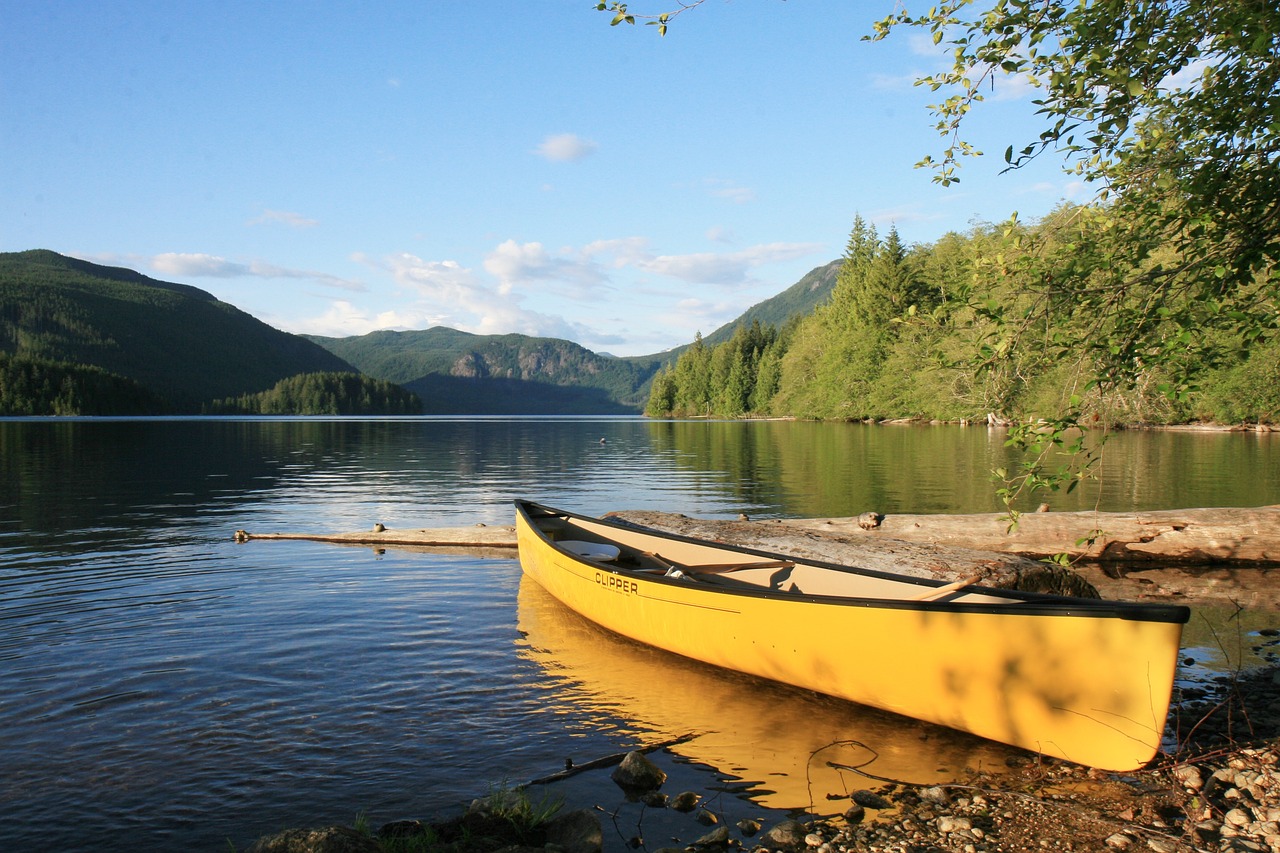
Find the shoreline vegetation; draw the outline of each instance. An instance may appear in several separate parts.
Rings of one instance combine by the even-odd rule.
[[[1201,308],[1188,294],[1169,294],[1159,312],[1137,330],[1122,304],[1098,304],[1084,291],[1074,303],[1061,297],[1074,286],[1087,287],[1092,273],[1123,266],[1109,249],[1109,221],[1092,209],[1064,203],[1039,221],[976,225],[967,234],[949,233],[932,243],[904,246],[894,228],[882,239],[874,227],[856,215],[832,291],[811,313],[794,316],[780,326],[740,322],[729,340],[712,344],[699,337],[653,378],[646,413],[652,416],[803,416],[823,420],[978,420],[985,416],[1010,424],[1049,420],[1074,424],[1276,423],[1280,391],[1272,380],[1280,360],[1280,339],[1254,333],[1247,312],[1187,320]],[[1177,252],[1170,247],[1158,260],[1165,265],[1178,262]]]

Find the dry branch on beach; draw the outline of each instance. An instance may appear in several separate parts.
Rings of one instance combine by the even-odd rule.
[[[1081,562],[1077,569],[1104,597],[1122,599],[1157,596],[1212,597],[1257,606],[1280,606],[1280,595],[1257,587],[1257,571],[1280,565],[1280,505],[1254,508],[1208,508],[1125,513],[1079,512],[1043,512],[1023,514],[1016,529],[1010,532],[1008,518],[1000,513],[974,514],[887,515],[865,513],[858,517],[798,519],[742,520],[695,519],[681,514],[646,511],[617,511],[612,517],[655,529],[770,551],[887,571],[951,579],[977,575],[988,585],[1036,588],[1034,577],[1052,577],[1036,559],[1061,553]],[[468,527],[395,529],[377,523],[370,530],[344,533],[236,532],[236,540],[306,540],[376,547],[447,549],[507,555],[516,545],[514,526],[480,524]],[[1159,583],[1124,575],[1161,568]]]
[[[1082,561],[1129,566],[1153,565],[1206,566],[1213,565],[1280,566],[1280,505],[1252,508],[1207,508],[1120,513],[1102,512],[1042,512],[1022,514],[1014,531],[1004,513],[863,515],[859,517],[766,520],[754,522],[695,519],[679,514],[644,511],[618,511],[611,516],[662,530],[755,546],[806,531],[828,539],[857,544],[887,540],[999,553],[1037,559],[1061,553]],[[340,533],[252,533],[237,530],[236,539],[297,539],[368,545],[515,547],[514,526],[478,524],[470,527],[390,529],[378,524],[368,531]],[[875,524],[859,523],[864,516],[875,516]]]

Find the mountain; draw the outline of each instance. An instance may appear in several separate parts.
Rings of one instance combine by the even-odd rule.
[[[713,345],[728,341],[739,325],[748,325],[757,320],[764,326],[771,326],[781,329],[791,318],[812,313],[818,306],[827,302],[844,259],[838,259],[825,265],[813,269],[798,282],[777,295],[754,305],[736,319],[722,326],[703,339],[706,344]]]
[[[43,250],[0,254],[0,353],[14,358],[91,366],[131,381],[161,398],[170,411],[197,412],[207,401],[265,391],[283,379],[303,373],[353,372],[353,367],[311,341],[273,328],[199,288],[155,280],[131,270],[95,264]]]
[[[673,363],[688,345],[648,356],[618,357],[594,353],[570,341],[513,334],[482,336],[442,327],[418,331],[380,331],[349,338],[305,336],[370,376],[399,384],[419,395],[428,413],[507,414],[589,414],[634,413],[643,410],[653,377],[661,366]],[[809,314],[830,296],[842,259],[814,269],[787,290],[756,305],[705,339],[710,345],[730,338],[738,325],[755,321],[779,327],[795,316]]]
[[[664,356],[625,358],[598,355],[571,341],[514,334],[480,336],[440,326],[420,331],[379,331],[356,337],[341,338],[306,336],[370,376],[402,385],[422,398],[426,412],[482,414],[585,414],[634,413],[643,409],[648,381],[656,371]]]
[[[567,340],[511,335],[480,336],[442,327],[406,332],[381,331],[348,339],[284,334],[199,288],[155,280],[132,270],[95,264],[44,250],[0,254],[0,384],[6,381],[26,399],[43,398],[48,405],[40,409],[9,405],[8,413],[212,412],[214,401],[236,400],[239,406],[269,406],[294,393],[281,382],[302,374],[332,374],[326,396],[339,384],[336,374],[358,371],[375,380],[394,383],[419,395],[428,414],[589,414],[640,413],[654,375],[662,365],[672,363],[686,347],[646,356],[624,357],[597,354]],[[779,326],[794,316],[810,313],[829,296],[840,260],[815,269],[787,290],[758,304],[707,337],[709,344],[729,339],[737,325],[754,321]],[[266,392],[269,397],[252,401],[246,398]]]

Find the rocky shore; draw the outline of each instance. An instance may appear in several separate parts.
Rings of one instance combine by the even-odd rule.
[[[951,783],[922,786],[842,768],[870,778],[875,785],[847,794],[831,793],[808,814],[736,816],[725,804],[730,801],[749,812],[750,805],[726,797],[724,790],[663,792],[666,775],[636,751],[611,770],[596,768],[580,801],[566,802],[550,821],[529,821],[528,797],[511,791],[476,801],[464,815],[440,822],[400,821],[370,833],[343,827],[285,832],[258,840],[252,853],[314,853],[411,850],[588,853],[637,850],[665,853],[677,851],[782,851],[786,853],[1021,853],[1027,851],[1198,853],[1269,853],[1280,850],[1280,669],[1273,665],[1244,675],[1224,676],[1201,686],[1184,687],[1170,717],[1168,753],[1147,769],[1125,774],[1106,773],[1029,754],[1012,757],[1004,769],[969,772]],[[629,804],[635,816],[619,820],[621,800]]]

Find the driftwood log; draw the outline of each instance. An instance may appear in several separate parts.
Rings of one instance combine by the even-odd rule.
[[[1061,553],[1078,560],[1106,565],[1137,566],[1280,566],[1280,505],[1255,508],[1211,508],[1122,513],[1086,512],[1041,512],[1021,514],[1016,529],[1010,530],[1008,518],[1002,514],[926,515],[881,515],[878,526],[870,527],[848,518],[783,520],[784,525],[810,530],[829,531],[848,537],[885,538],[1014,554],[1039,559]]]
[[[1091,584],[1075,573],[1014,554],[992,552],[935,543],[925,544],[886,538],[864,537],[828,524],[810,528],[787,522],[729,521],[697,519],[677,514],[641,511],[610,512],[609,518],[646,528],[772,552],[919,577],[936,578],[954,582],[976,577],[981,585],[995,587],[1095,597],[1099,595]],[[857,529],[856,521],[845,519]]]
[[[883,515],[871,512],[848,518],[735,521],[696,519],[673,513],[626,511],[612,514],[616,519],[660,530],[771,551],[894,572],[954,580],[978,574],[982,585],[1088,594],[1091,586],[1107,598],[1223,601],[1244,606],[1280,609],[1280,574],[1271,570],[1280,564],[1280,507],[1193,509],[1134,513],[1046,512],[1024,514],[1013,532],[1004,514],[930,515]],[[513,525],[444,528],[387,528],[380,524],[367,531],[328,534],[236,532],[236,540],[309,540],[351,545],[510,557],[516,544]],[[1071,576],[1036,561],[1061,552],[1078,561]]]

